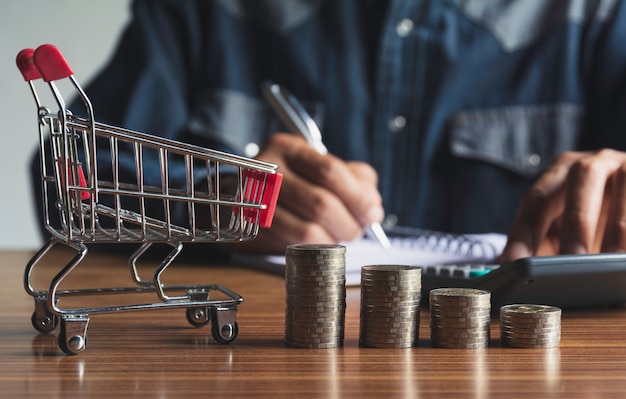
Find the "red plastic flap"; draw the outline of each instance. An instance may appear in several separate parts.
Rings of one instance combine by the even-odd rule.
[[[260,227],[265,228],[270,228],[272,223],[283,177],[282,173],[276,173],[274,174],[268,175],[262,202],[266,207],[265,209],[261,211],[260,218]]]
[[[77,170],[79,182],[78,182],[80,187],[87,187],[87,182],[81,165],[77,165]],[[62,185],[65,188],[65,171],[61,156],[57,160],[60,170],[60,174]],[[70,185],[74,185],[71,170],[72,164],[68,158],[66,164],[70,169],[68,172]],[[90,198],[90,193],[86,191],[81,191],[81,199],[85,200]]]
[[[283,175],[279,173],[271,174],[248,169],[244,169],[242,177],[244,182],[242,197],[243,201],[248,204],[264,205],[264,209],[252,208],[244,208],[244,218],[250,222],[258,222],[259,226],[263,228],[267,228],[271,227]],[[238,211],[238,207],[234,211]]]
[[[33,55],[35,50],[31,48],[25,48],[18,53],[16,59],[16,63],[18,68],[23,76],[25,81],[30,81],[35,80],[41,78],[40,74],[33,62]]]
[[[57,47],[51,44],[45,44],[40,46],[35,50],[33,58],[35,64],[44,81],[48,82],[63,79],[73,75],[73,72],[63,55]]]

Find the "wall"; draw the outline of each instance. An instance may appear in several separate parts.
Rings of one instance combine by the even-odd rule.
[[[3,3],[0,15],[0,117],[3,139],[0,145],[0,182],[3,186],[0,197],[0,249],[36,249],[44,243],[37,229],[37,223],[33,199],[31,195],[28,168],[29,161],[38,144],[35,103],[28,87],[15,65],[15,57],[21,49],[45,43],[53,43],[61,49],[74,72],[75,77],[81,85],[86,86],[91,77],[101,68],[110,55],[130,14],[130,0],[97,1],[93,0],[12,0]]]

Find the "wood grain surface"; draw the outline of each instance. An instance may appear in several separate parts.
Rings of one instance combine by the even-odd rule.
[[[429,347],[429,310],[421,309],[420,346],[408,349],[359,348],[358,344],[360,288],[348,288],[344,347],[334,349],[299,349],[286,347],[283,342],[285,315],[285,286],[281,277],[236,266],[208,266],[200,262],[182,261],[166,272],[166,282],[173,284],[221,284],[245,297],[238,311],[239,336],[228,345],[219,344],[211,337],[210,326],[195,329],[187,322],[184,309],[119,312],[92,315],[88,330],[88,343],[85,351],[73,356],[65,355],[56,344],[58,329],[48,334],[40,334],[30,325],[35,303],[23,288],[23,270],[33,253],[26,251],[3,251],[0,255],[0,398],[152,397],[158,398],[213,397],[303,398],[314,397],[349,398],[518,398],[593,398],[626,396],[626,311],[622,309],[563,310],[561,347],[550,349],[521,349],[500,347],[498,318],[492,318],[490,347],[479,350],[442,349]],[[90,253],[67,283],[68,288],[130,286],[126,254]],[[51,277],[67,261],[68,251],[55,251],[45,259],[32,281],[40,288],[46,287]],[[116,303],[157,300],[150,295],[140,294],[135,297],[93,296],[68,300],[66,306],[102,306]]]

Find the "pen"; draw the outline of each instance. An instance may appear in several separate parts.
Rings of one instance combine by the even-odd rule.
[[[304,137],[310,145],[321,154],[327,154],[328,150],[323,143],[321,133],[316,123],[301,104],[289,91],[277,84],[266,80],[262,85],[263,93],[269,103],[282,121],[292,132],[297,133]],[[369,234],[373,235],[384,249],[389,249],[391,244],[382,227],[379,223],[372,223],[367,229]]]

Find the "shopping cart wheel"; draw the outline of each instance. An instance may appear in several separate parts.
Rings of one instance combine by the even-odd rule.
[[[227,344],[233,341],[237,337],[238,333],[238,325],[236,321],[233,325],[228,324],[220,327],[216,324],[212,324],[212,335],[215,340],[219,343],[223,344]]]
[[[73,316],[63,316],[61,320],[61,326],[58,338],[58,344],[62,351],[69,355],[75,355],[85,350],[87,342],[87,328],[89,321],[89,317],[85,315],[80,315],[76,316],[72,315]]]
[[[207,307],[196,307],[192,308],[188,308],[186,312],[186,316],[189,323],[193,326],[199,328],[204,326],[211,321],[210,314],[210,309]]]
[[[231,308],[212,308],[211,316],[212,326],[211,332],[213,337],[218,343],[227,344],[233,341],[238,336],[238,325],[235,319],[237,310],[236,306]]]
[[[54,330],[58,324],[58,316],[51,314],[47,312],[41,316],[38,311],[34,311],[31,317],[31,322],[34,328],[38,331],[42,333],[48,333]]]

